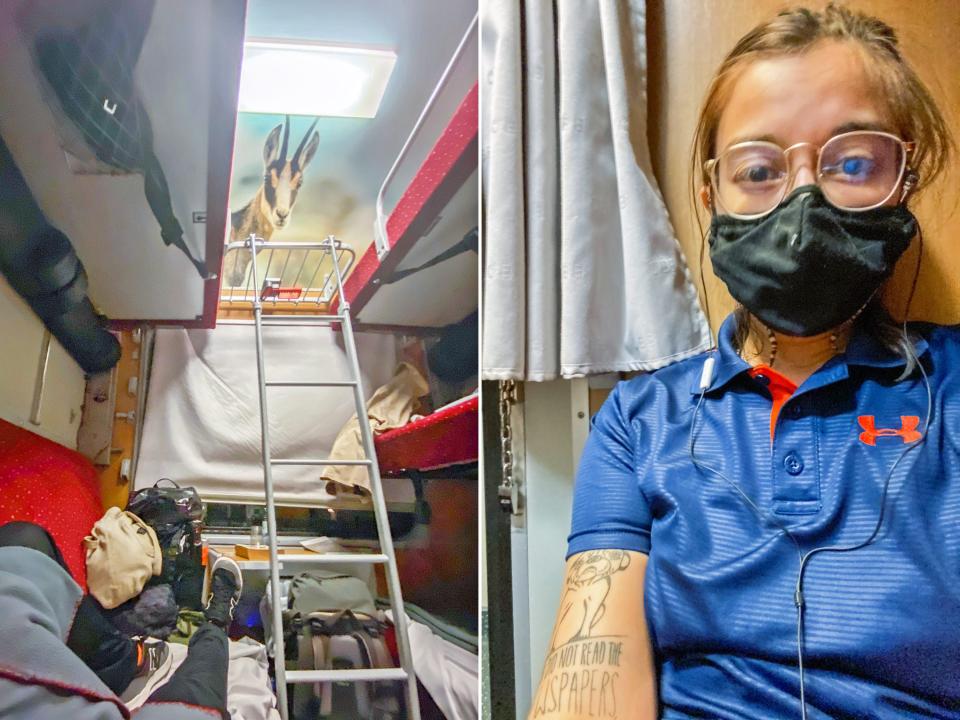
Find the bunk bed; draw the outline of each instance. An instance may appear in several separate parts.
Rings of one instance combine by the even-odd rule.
[[[254,302],[262,304],[262,319],[270,324],[313,325],[317,315],[333,318],[348,311],[356,331],[418,339],[423,353],[445,330],[478,312],[478,258],[476,254],[478,205],[478,88],[474,73],[467,86],[447,87],[442,79],[379,190],[374,243],[357,255],[344,243],[315,260],[329,245],[311,248],[295,243],[265,243],[239,287],[221,286],[218,325],[248,324]],[[404,585],[404,597],[416,603],[430,603],[431,609],[476,635],[476,587],[464,578],[475,577],[476,555],[464,551],[462,538],[476,509],[479,434],[476,355],[474,351],[461,397],[450,396],[452,386],[431,394],[428,406],[440,406],[425,416],[415,416],[406,425],[376,435],[373,443],[381,473],[388,479],[382,486],[388,501],[396,488],[413,486],[416,502],[390,504],[394,511],[409,503],[417,521],[430,529],[397,548],[396,564]],[[457,688],[444,687],[449,678],[432,689],[439,697],[475,697],[477,677],[466,671]],[[228,277],[239,253],[250,253],[251,238],[226,245],[223,276]],[[336,494],[323,500],[323,506],[349,513],[356,498]],[[287,575],[302,564],[299,556],[285,553],[274,561]],[[420,367],[434,391],[440,383],[426,361]],[[271,564],[247,559],[243,568],[264,572]],[[280,568],[272,567],[271,588],[280,587]],[[342,292],[335,291],[337,274],[344,276]],[[395,202],[387,203],[392,183],[394,187]],[[333,330],[347,330],[333,319]],[[473,608],[469,620],[460,611]],[[363,540],[343,545],[362,547]],[[430,515],[430,506],[444,510]],[[444,708],[451,718],[458,711]],[[291,504],[281,492],[280,502]],[[389,578],[377,573],[381,584]],[[433,103],[444,92],[443,103]],[[368,396],[377,386],[366,386]]]
[[[470,242],[476,243],[478,135],[478,86],[470,88],[387,218],[382,214],[384,192],[400,164],[386,178],[378,200],[377,239],[358,260],[343,289],[359,329],[431,337],[477,310],[477,256]],[[475,392],[401,428],[378,435],[375,441],[380,466],[385,475],[397,476],[446,470],[447,477],[475,466],[478,456],[478,400]],[[341,299],[335,297],[330,307],[335,310]]]
[[[145,322],[176,327],[160,330],[171,335],[181,328],[209,329],[217,325],[244,324],[251,315],[251,305],[263,306],[273,325],[316,325],[316,316],[340,317],[331,323],[335,329],[349,334],[349,322],[343,322],[341,300],[349,300],[366,314],[356,329],[431,336],[476,309],[477,287],[476,258],[467,251],[430,263],[468,238],[477,217],[477,131],[478,91],[474,82],[388,218],[378,222],[378,242],[364,254],[365,268],[356,267],[353,249],[332,239],[328,245],[318,242],[312,247],[272,242],[262,248],[259,260],[262,273],[250,272],[240,287],[226,287],[213,271],[225,259],[224,271],[230,268],[229,252],[249,252],[248,239],[223,246],[229,173],[213,171],[229,164],[234,132],[235,94],[243,25],[241,8],[230,7],[230,19],[211,57],[232,57],[238,62],[220,63],[232,73],[215,69],[194,74],[211,100],[201,116],[191,115],[199,128],[189,136],[203,146],[204,153],[180,153],[189,159],[199,200],[179,203],[194,210],[182,219],[194,240],[204,246],[206,262],[196,276],[183,270],[185,259],[157,245],[149,254],[123,240],[130,237],[129,227],[142,225],[143,208],[116,193],[118,207],[106,242],[100,224],[85,223],[90,230],[77,234],[79,247],[88,253],[110,255],[110,263],[94,263],[110,275],[108,282],[99,277],[110,313],[122,319],[114,323],[119,330]],[[378,438],[377,454],[397,478],[416,471],[451,472],[477,463],[477,400],[475,395],[463,398]],[[184,385],[183,367],[169,367],[170,377],[161,377],[155,366],[156,334],[151,330],[150,353],[145,347],[132,350],[140,373],[127,388],[147,387],[148,371],[152,369],[156,382],[153,401],[176,383]],[[183,390],[206,388],[208,405],[223,414],[223,427],[237,436],[240,430],[234,412],[238,403],[237,384],[205,382],[199,375],[195,384]],[[201,367],[210,348],[207,333],[182,331],[182,337]],[[42,199],[45,205],[58,205],[54,191],[71,184],[104,185],[108,179],[70,178],[66,181],[39,184],[49,189]],[[141,474],[141,486],[171,469],[173,453],[165,453]],[[136,411],[119,414],[132,424],[161,414],[148,411],[147,393],[140,391]],[[6,87],[27,76],[24,61],[0,74],[0,85]],[[158,140],[176,140],[177,127],[158,112]],[[220,447],[214,441],[199,449],[197,460],[208,465],[221,464],[213,456]],[[258,366],[262,408],[265,386],[294,386],[285,376],[266,383],[262,363]],[[335,291],[340,276],[348,274],[358,295]],[[194,426],[182,421],[189,413],[172,416],[171,427],[185,434]],[[19,147],[28,146],[30,124],[18,121]],[[468,511],[457,506],[449,524],[464,527]],[[422,291],[428,286],[454,302],[436,303]],[[271,528],[272,570],[278,570],[276,530]],[[102,207],[93,202],[82,205],[74,222]],[[88,528],[100,510],[88,501],[89,516],[81,524]],[[194,23],[192,36],[207,36],[206,23]],[[475,701],[475,684],[463,693],[465,705]],[[461,552],[457,560],[472,568],[477,562]],[[455,564],[437,562],[435,578]],[[296,457],[277,460],[277,465],[297,466]],[[197,157],[207,160],[206,172],[196,172]],[[60,151],[46,141],[43,155],[50,156]],[[437,696],[449,698],[451,692],[438,683]],[[147,296],[143,303],[125,302],[139,293]],[[360,387],[359,379],[330,383]],[[448,552],[455,552],[451,543],[438,543]],[[238,506],[250,498],[230,497]],[[142,262],[127,262],[133,252]],[[273,572],[273,587],[278,587],[278,573]],[[406,145],[390,176],[406,154]],[[169,166],[171,180],[179,166]],[[335,498],[321,506],[335,508]],[[476,34],[476,18],[469,32]],[[177,282],[164,282],[173,274]],[[269,450],[263,449],[269,466]],[[377,520],[383,528],[385,516]],[[43,178],[32,165],[33,174]]]
[[[261,303],[265,318],[295,325],[312,323],[314,314],[335,318],[342,310],[357,318],[357,330],[424,337],[424,342],[477,310],[477,256],[469,242],[476,242],[478,91],[475,83],[463,98],[388,217],[378,221],[379,241],[370,246],[355,265],[351,248],[332,239],[324,256],[324,248],[298,248],[296,244],[264,243],[241,287],[221,287],[219,324],[245,323],[252,303]],[[421,516],[419,501],[432,497],[425,494],[423,480],[440,483],[451,478],[475,478],[478,451],[478,398],[474,392],[404,426],[378,435],[373,445],[384,476],[411,479],[416,489],[418,516],[429,523],[429,510]],[[463,520],[459,513],[454,521],[431,525],[432,547],[401,548],[395,560],[400,574],[412,579],[423,575],[415,570],[424,564],[438,568],[437,582],[448,582],[446,570],[462,574],[459,563],[475,567],[475,559],[458,551],[456,558],[448,556]],[[445,496],[442,503],[476,507],[476,482],[461,482],[452,496]],[[249,252],[254,239],[228,244],[224,272],[229,273],[231,253]],[[386,187],[406,154],[402,151],[377,200],[380,207]],[[460,591],[447,593],[453,604],[471,606]],[[413,592],[436,597],[435,587],[413,584]],[[459,682],[471,696],[477,678],[468,675]],[[351,270],[339,294],[332,279]],[[271,587],[279,587],[279,566],[272,567]],[[322,255],[314,261],[311,253]]]
[[[421,473],[436,473],[442,471],[456,471],[459,467],[477,463],[479,439],[479,397],[474,393],[430,414],[413,420],[404,427],[382,433],[376,437],[375,444],[381,471],[386,476],[401,476],[413,470]]]
[[[388,216],[383,216],[383,201],[387,188],[410,155],[402,151],[378,196],[377,240],[357,259],[351,246],[337,242],[336,259],[322,243],[265,243],[258,255],[256,278],[248,271],[241,285],[221,287],[218,325],[249,324],[253,299],[259,295],[266,316],[282,313],[289,324],[297,324],[297,316],[337,313],[342,301],[335,291],[334,261],[345,278],[343,291],[358,330],[431,338],[477,309],[477,255],[471,242],[476,243],[478,135],[478,88],[475,83],[461,100]],[[411,472],[450,476],[474,469],[478,458],[479,402],[474,392],[406,425],[376,436],[375,443],[383,474],[394,477],[408,476]],[[226,245],[224,275],[249,252],[249,240],[239,240]]]
[[[110,88],[101,119],[114,116],[116,101],[142,107],[149,122],[151,151],[162,171],[173,216],[161,223],[145,192],[145,169],[127,164],[129,148],[110,150],[90,142],[95,133],[74,112],[68,112],[37,61],[37,43],[50,40],[81,43],[80,28],[89,28],[96,38],[111,26],[102,27],[104,4],[14,1],[0,3],[0,95],[7,99],[0,120],[0,134],[47,222],[67,236],[85,269],[91,298],[115,330],[137,328],[141,323],[211,329],[215,324],[223,240],[230,223],[227,210],[244,34],[245,2],[198,3],[181,0],[154,4],[139,57],[126,66],[126,58],[82,68],[90,81]],[[134,74],[132,90],[114,76],[117,66]],[[121,131],[106,123],[100,130],[106,139],[123,135]],[[117,119],[135,115],[126,110],[116,113]],[[179,226],[182,237],[170,227]],[[158,206],[164,202],[151,194]]]
[[[380,190],[375,241],[360,258],[345,284],[344,293],[360,329],[374,329],[399,333],[428,334],[460,319],[477,306],[477,264],[475,254],[463,252],[417,272],[408,272],[428,263],[456,245],[475,227],[478,211],[477,190],[478,136],[478,86],[473,84],[387,218],[383,218],[383,197],[404,158],[403,152]]]

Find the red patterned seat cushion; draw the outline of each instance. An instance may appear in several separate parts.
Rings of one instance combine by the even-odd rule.
[[[43,527],[54,539],[74,579],[86,591],[85,554],[81,543],[103,513],[100,498],[98,476],[92,463],[83,456],[56,443],[0,419],[0,525],[13,521],[29,521]]]

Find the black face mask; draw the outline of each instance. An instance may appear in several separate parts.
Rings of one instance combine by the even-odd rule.
[[[727,286],[733,297],[770,328],[789,335],[810,336],[832,329],[853,317],[869,300],[887,277],[917,231],[917,220],[904,205],[886,206],[859,212],[841,210],[831,205],[816,185],[796,188],[772,213],[756,219],[740,219],[725,215],[714,215],[710,227],[710,255],[715,273]]]

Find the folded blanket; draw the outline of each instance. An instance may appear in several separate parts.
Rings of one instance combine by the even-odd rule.
[[[405,362],[399,364],[389,382],[376,390],[367,404],[367,420],[375,434],[404,426],[415,412],[420,398],[429,392],[429,386],[420,372],[411,364]],[[328,465],[324,469],[320,477],[327,482],[327,492],[333,494],[340,492],[370,492],[370,484],[367,467],[361,466]],[[358,419],[355,413],[337,435],[330,454],[331,459],[350,460],[365,458]]]

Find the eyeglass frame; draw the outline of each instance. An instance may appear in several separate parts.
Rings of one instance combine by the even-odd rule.
[[[916,173],[909,167],[908,158],[916,150],[916,142],[906,141],[891,133],[875,130],[851,130],[831,137],[819,147],[808,141],[793,144],[785,149],[773,142],[762,140],[747,140],[727,147],[719,155],[704,162],[703,169],[709,180],[710,186],[716,190],[717,199],[720,203],[720,192],[715,179],[714,170],[723,155],[735,149],[748,145],[763,145],[775,147],[783,153],[788,173],[779,196],[770,209],[761,213],[745,214],[727,212],[730,216],[740,219],[754,219],[762,217],[772,212],[786,196],[790,178],[794,175],[790,170],[788,153],[800,147],[808,146],[817,148],[816,173],[816,185],[820,187],[822,150],[835,140],[854,135],[868,134],[887,137],[899,143],[903,152],[898,177],[887,196],[876,204],[861,208],[847,208],[835,206],[839,209],[851,212],[865,212],[885,205],[895,193],[902,182],[903,189],[899,202],[901,204],[915,187],[919,179]]]

